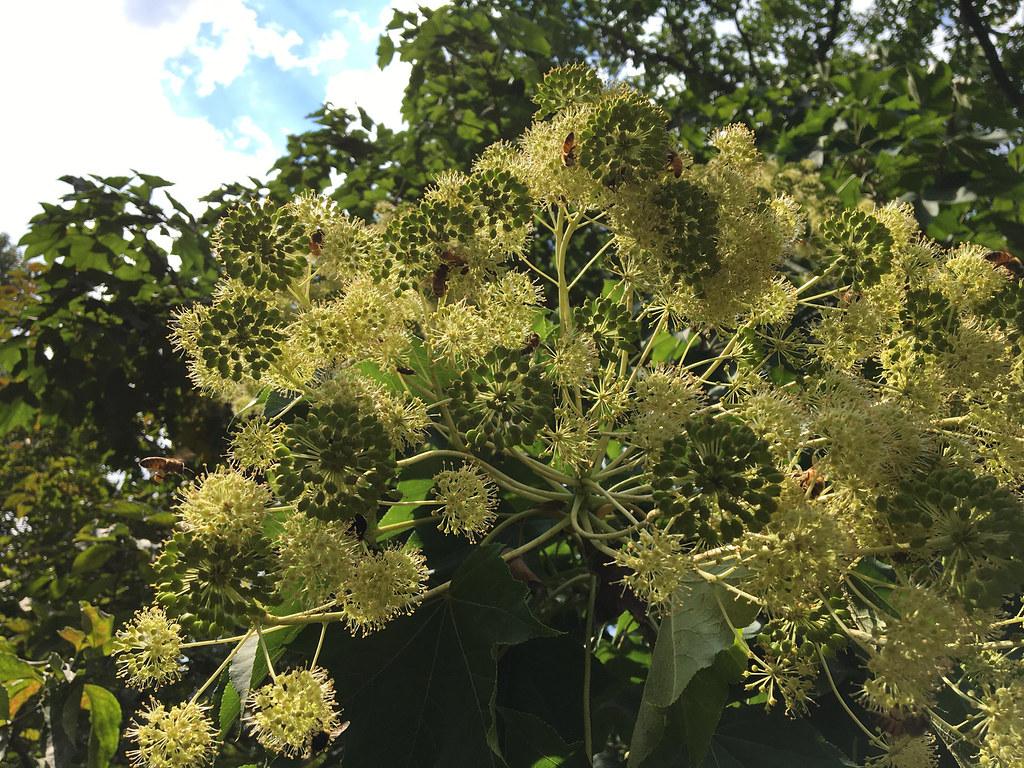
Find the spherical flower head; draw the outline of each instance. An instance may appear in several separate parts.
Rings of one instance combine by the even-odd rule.
[[[232,434],[229,455],[232,462],[240,468],[257,472],[265,472],[277,464],[276,451],[281,442],[285,427],[278,423],[270,423],[262,414],[245,420]]]
[[[707,414],[689,419],[685,432],[666,443],[657,462],[650,470],[654,501],[665,515],[675,520],[679,530],[689,536],[697,535],[709,544],[727,543],[747,531],[759,531],[770,519],[777,506],[783,475],[775,466],[766,443],[741,421],[729,418],[716,419]]]
[[[297,512],[284,521],[281,532],[275,541],[279,592],[295,595],[306,608],[324,604],[351,572],[357,557],[358,542],[349,531],[349,524],[342,521],[322,521]]]
[[[575,138],[578,143],[578,163],[599,183],[612,190],[624,184],[641,182],[653,178],[663,171],[669,147],[666,126],[668,117],[665,111],[638,93],[627,88],[620,88],[606,94],[594,107]]]
[[[291,206],[279,207],[267,198],[240,205],[219,221],[213,236],[214,250],[227,275],[257,289],[276,291],[284,290],[289,284],[302,276],[306,268],[307,241],[304,230],[297,219]]]
[[[941,266],[932,277],[934,284],[950,302],[955,303],[960,309],[968,311],[977,311],[1007,286],[1007,272],[996,267],[985,258],[989,250],[981,246],[964,244],[949,252]]]
[[[589,65],[582,63],[575,63],[551,69],[545,75],[542,83],[538,85],[533,101],[538,107],[538,117],[543,117],[560,111],[571,105],[582,103],[591,103],[598,100],[605,87],[596,71]]]
[[[783,467],[788,465],[799,450],[806,431],[807,415],[798,400],[786,390],[772,387],[760,387],[738,402],[737,411],[758,437],[767,442],[773,455]]]
[[[639,378],[635,387],[635,402],[632,426],[635,442],[649,451],[652,455],[656,455],[665,442],[684,432],[686,423],[698,406],[701,389],[693,375],[679,369],[659,366]]]
[[[996,688],[983,698],[982,705],[984,736],[979,757],[979,765],[985,768],[1008,768],[1024,764],[1024,682],[1018,679],[1010,684]]]
[[[197,768],[212,764],[217,749],[216,732],[206,713],[207,709],[192,701],[168,708],[154,701],[125,733],[136,742],[137,748],[126,753],[137,768]]]
[[[369,555],[358,561],[344,585],[343,610],[350,628],[357,633],[368,634],[382,627],[395,616],[413,611],[416,600],[423,592],[428,575],[424,554],[417,550],[405,549],[385,549],[378,553]]]
[[[240,546],[260,532],[266,512],[266,507],[273,497],[270,490],[262,484],[233,470],[221,468],[214,472],[198,479],[182,491],[178,509],[181,525],[184,530],[201,538],[220,541],[233,546]]]
[[[182,632],[179,624],[169,619],[162,608],[153,606],[137,612],[131,621],[117,633],[114,646],[118,667],[118,675],[127,679],[129,686],[141,689],[151,685],[156,687],[178,680],[182,674],[180,661],[182,641]]]
[[[693,566],[688,556],[682,552],[682,537],[666,532],[663,528],[642,529],[637,537],[629,540],[616,554],[616,563],[632,571],[624,580],[634,593],[657,609],[670,609],[673,601],[689,575],[693,574]]]
[[[941,676],[947,672],[965,637],[963,614],[949,599],[924,587],[908,586],[893,590],[890,601],[901,618],[890,620],[885,632],[885,641],[869,659],[867,666],[873,677],[864,684],[864,701],[879,711],[902,709],[916,711],[932,703],[935,691],[941,684]]]
[[[842,552],[856,548],[847,532],[824,506],[806,498],[804,490],[791,480],[784,485],[779,509],[766,529],[758,533],[750,533],[740,539],[739,550],[743,562],[749,566],[751,575],[747,590],[765,598],[768,610],[775,616],[785,616],[794,613],[809,613],[818,603],[820,593],[830,593],[841,580],[845,564]]]
[[[934,737],[930,732],[922,735],[907,735],[891,736],[885,739],[885,745],[883,753],[869,759],[865,764],[865,768],[938,768],[938,756],[935,748]]]
[[[828,450],[821,462],[828,476],[840,478],[856,487],[865,488],[889,487],[921,463],[926,447],[919,422],[896,402],[889,400],[876,400],[861,392],[854,381],[844,382],[837,379],[835,388],[821,399],[813,418],[813,429],[828,439]]]
[[[338,726],[338,713],[333,683],[322,668],[310,669],[298,669],[279,675],[270,683],[251,693],[251,709],[246,718],[258,742],[272,752],[293,757],[309,757],[313,739],[320,734],[333,732]]]
[[[551,372],[556,383],[564,387],[588,385],[593,379],[599,363],[597,346],[593,337],[584,333],[572,333],[564,335],[560,334],[556,341],[554,353],[551,360]]]
[[[554,425],[545,428],[542,437],[546,445],[546,453],[571,471],[582,471],[589,467],[593,460],[596,448],[599,425],[592,417],[581,415],[573,408],[561,404],[556,407]]]
[[[759,161],[759,154],[755,145],[755,136],[749,127],[737,123],[715,130],[709,137],[709,143],[719,151],[720,155],[737,164],[744,164],[755,163]]]
[[[798,296],[794,284],[787,280],[777,279],[770,282],[763,293],[755,299],[750,309],[749,320],[752,324],[759,326],[788,324],[795,314],[798,306]]]
[[[441,472],[434,476],[434,486],[436,498],[443,503],[442,513],[442,528],[447,533],[464,535],[472,541],[487,530],[495,518],[495,511],[497,504],[497,489],[493,482],[483,475],[473,465],[465,464],[458,468]]]
[[[751,665],[744,671],[745,689],[751,693],[764,695],[766,709],[773,709],[781,700],[788,715],[801,716],[807,712],[818,671],[815,661],[808,655],[800,652],[792,643],[775,643],[765,649],[760,656],[753,656]]]

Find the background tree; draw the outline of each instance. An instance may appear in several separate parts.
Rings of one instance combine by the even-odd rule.
[[[1019,72],[1024,71],[1024,33],[1013,2],[875,3],[865,14],[851,15],[847,3],[766,1],[748,4],[632,2],[463,2],[394,16],[398,43],[382,37],[379,54],[382,65],[397,57],[414,65],[402,108],[409,128],[395,132],[366,116],[326,107],[311,116],[317,127],[290,138],[272,182],[224,187],[210,193],[211,210],[196,217],[166,195],[166,182],[143,174],[109,179],[65,177],[71,189],[60,205],[47,203],[22,241],[23,258],[5,240],[0,300],[0,428],[5,434],[3,465],[11,492],[0,500],[12,569],[3,588],[3,614],[16,651],[37,660],[69,645],[53,635],[85,599],[123,619],[149,596],[135,590],[147,568],[138,541],[159,539],[172,485],[150,486],[135,462],[140,455],[186,449],[196,469],[220,456],[230,410],[197,398],[167,341],[166,326],[176,309],[207,298],[215,276],[208,238],[219,217],[238,200],[266,194],[283,203],[300,191],[327,189],[333,169],[343,174],[331,196],[348,212],[369,220],[381,205],[414,202],[442,168],[464,168],[486,144],[518,135],[532,116],[530,98],[543,72],[555,64],[587,60],[662,97],[681,146],[705,158],[704,129],[738,120],[754,127],[760,149],[787,168],[794,190],[855,205],[864,194],[879,201],[909,199],[927,234],[943,243],[973,241],[1019,254],[1024,248],[1024,184]],[[625,645],[626,654],[602,660],[612,676],[594,681],[600,693],[595,717],[627,735],[637,712],[647,650]],[[14,729],[7,760],[27,760],[63,732],[42,716],[69,693],[59,684],[49,697],[31,696]],[[539,657],[557,659],[573,642],[538,639],[547,652],[503,655],[499,689],[506,692]],[[74,572],[75,558],[99,544],[108,578],[93,582],[94,570]],[[84,679],[112,680],[112,668],[99,642]],[[58,512],[54,495],[25,491],[52,487],[80,490],[80,502]],[[68,735],[84,761],[87,728]],[[820,186],[809,186],[801,163],[820,174]],[[557,686],[531,697],[559,702]],[[33,612],[19,608],[24,597],[33,598]],[[31,573],[50,579],[32,587]],[[50,662],[55,676],[64,662]]]

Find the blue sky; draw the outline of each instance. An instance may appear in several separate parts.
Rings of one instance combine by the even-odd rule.
[[[20,238],[41,201],[55,201],[67,188],[56,179],[63,174],[120,174],[132,169],[160,175],[176,183],[174,195],[194,208],[196,199],[223,182],[263,176],[285,145],[286,137],[311,125],[303,118],[326,101],[345,107],[362,106],[376,119],[396,128],[402,124],[399,109],[409,66],[397,62],[382,72],[376,66],[376,43],[396,8],[413,11],[418,5],[438,5],[440,0],[304,0],[300,3],[259,0],[36,0],[31,3],[0,3],[0,27],[7,32],[0,54],[5,136],[0,148],[0,230]]]

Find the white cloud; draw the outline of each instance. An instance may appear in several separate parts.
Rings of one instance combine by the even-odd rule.
[[[375,67],[341,70],[328,79],[325,99],[337,107],[343,107],[354,111],[355,107],[360,106],[375,120],[394,130],[400,129],[405,125],[401,113],[401,103],[411,70],[411,65],[405,62],[393,61],[386,69],[380,70]]]
[[[268,136],[250,121],[240,120],[231,135],[223,135],[206,118],[177,115],[160,84],[167,79],[164,62],[192,46],[202,23],[247,17],[241,0],[193,3],[173,19],[143,27],[126,19],[120,1],[100,0],[84,3],[38,0],[31,3],[0,4],[0,25],[7,33],[0,49],[0,71],[4,71],[4,139],[0,147],[0,230],[20,238],[41,201],[53,201],[70,189],[56,179],[63,174],[122,174],[133,168],[178,182],[172,193],[192,208],[199,197],[223,182],[263,175],[278,155]],[[279,32],[257,39],[254,50],[286,58],[290,36]],[[226,63],[215,77],[226,78],[228,70]]]
[[[378,69],[375,63],[363,68],[349,68],[337,72],[329,78],[324,99],[335,106],[354,110],[357,106],[362,108],[375,120],[394,130],[402,129],[406,125],[401,115],[401,104],[411,71],[411,64],[399,61],[397,55],[384,70]],[[358,29],[360,38],[364,41],[374,40],[384,33],[396,10],[410,12],[422,8],[435,9],[447,4],[448,0],[394,0],[381,10],[374,24],[365,21],[360,13],[345,10],[336,12],[337,16],[346,19]],[[389,36],[398,44],[399,30],[390,30]]]
[[[284,30],[275,25],[260,26],[255,11],[237,2],[220,3],[218,13],[212,19],[205,19],[210,25],[211,35],[187,49],[198,58],[197,95],[209,96],[219,86],[229,85],[244,73],[251,57],[272,58],[279,69],[286,70],[305,65],[303,60],[291,51],[304,42],[295,30]],[[200,12],[198,3],[196,14]]]
[[[70,189],[56,179],[63,174],[117,175],[133,168],[177,182],[171,193],[191,209],[197,209],[197,198],[224,182],[263,176],[280,152],[280,137],[272,137],[250,117],[238,118],[229,130],[220,131],[205,117],[179,115],[170,99],[193,86],[200,97],[243,76],[253,57],[271,58],[280,69],[304,68],[316,76],[344,63],[351,41],[371,42],[381,35],[395,10],[416,10],[421,0],[395,0],[378,13],[340,13],[345,27],[311,41],[307,58],[295,52],[303,41],[297,32],[261,22],[245,0],[138,0],[35,0],[29,3],[0,2],[0,26],[6,33],[0,56],[3,80],[4,136],[0,148],[0,231],[19,239],[42,201],[53,202]],[[410,65],[396,61],[382,73],[373,60],[364,68],[349,67],[330,76],[324,97],[343,107],[362,106],[376,119],[395,129],[403,126],[400,109]],[[435,8],[442,0],[429,0],[424,4]]]

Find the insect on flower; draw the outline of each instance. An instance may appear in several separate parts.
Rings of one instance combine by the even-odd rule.
[[[561,158],[563,166],[568,167],[572,167],[576,165],[576,159],[575,152],[576,144],[574,132],[570,132],[566,137],[563,143],[561,151]]]
[[[310,755],[315,755],[323,750],[343,733],[350,726],[350,721],[344,721],[336,728],[328,732],[327,731],[321,732],[314,736],[311,742],[309,751]]]
[[[309,249],[312,256],[320,256],[320,251],[323,241],[323,234],[322,230],[318,229],[310,236],[309,243]]]
[[[533,332],[528,339],[526,344],[520,349],[520,354],[525,355],[530,353],[537,349],[541,340],[539,334]]]
[[[1012,278],[1017,282],[1024,280],[1024,262],[1019,257],[1015,256],[1007,251],[990,251],[985,255],[985,259],[995,266],[1002,268],[1009,272]]]
[[[469,270],[465,260],[460,257],[449,250],[446,250],[441,253],[441,263],[433,274],[431,281],[432,290],[435,296],[439,298],[443,296],[447,289],[448,279],[453,268],[459,268],[463,275]]]
[[[683,170],[683,158],[678,152],[670,151],[667,156],[667,166],[669,170],[671,170],[675,178],[680,178]]]
[[[159,483],[168,475],[181,474],[187,470],[185,463],[181,459],[175,458],[151,456],[140,459],[138,462],[141,467],[151,472],[153,480]]]

